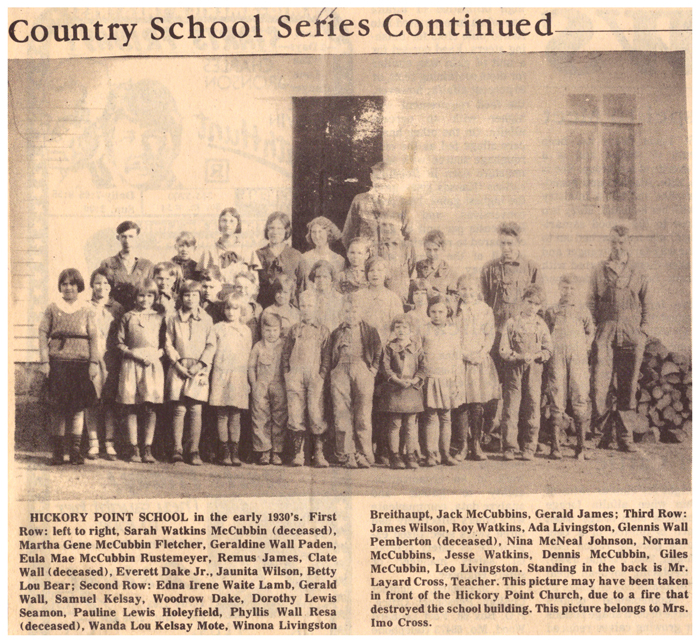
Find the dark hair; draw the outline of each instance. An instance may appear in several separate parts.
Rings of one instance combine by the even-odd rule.
[[[536,299],[540,305],[544,303],[545,300],[544,291],[540,285],[534,284],[530,284],[523,290],[522,300],[531,299]]]
[[[180,289],[184,278],[182,270],[180,266],[170,261],[164,261],[156,264],[153,269],[153,273],[154,277],[161,272],[166,272],[175,278],[173,286],[173,292],[177,293]]]
[[[433,229],[426,233],[423,239],[423,244],[434,243],[438,245],[442,248],[444,248],[446,244],[446,239],[445,235],[442,231],[437,229]]]
[[[404,324],[408,325],[409,329],[413,330],[413,325],[412,320],[410,315],[404,313],[394,317],[391,323],[390,330],[392,333],[396,326],[400,324]]]
[[[307,233],[305,239],[311,245],[313,244],[311,237],[311,229],[315,226],[319,226],[327,231],[328,242],[329,244],[341,238],[341,233],[338,227],[331,221],[327,217],[319,216],[311,220],[307,225]]]
[[[429,313],[432,307],[441,303],[445,304],[449,316],[452,310],[451,305],[449,298],[443,294],[435,294],[437,295],[430,296],[428,300],[427,311]]]
[[[83,292],[85,288],[85,282],[80,272],[74,268],[68,268],[61,271],[58,280],[58,287],[59,293],[63,283],[67,282],[76,285],[78,288],[78,292]]]
[[[621,225],[616,225],[611,228],[610,232],[616,234],[620,237],[624,237],[628,236],[629,232],[629,228],[627,226]]]
[[[233,207],[227,207],[222,210],[218,218],[219,222],[224,215],[230,214],[237,218],[238,222],[235,232],[235,234],[240,234],[242,230],[241,216],[237,210]]]
[[[281,329],[283,324],[282,319],[279,315],[271,311],[266,310],[262,314],[260,322],[261,327],[266,326],[271,327],[277,324]]]
[[[268,232],[268,227],[275,221],[281,221],[285,228],[285,240],[289,239],[291,235],[291,220],[289,216],[285,213],[280,211],[275,211],[269,215],[267,219],[265,224],[264,235],[265,239],[269,239]]]
[[[140,234],[140,226],[136,223],[132,221],[128,220],[119,224],[116,229],[117,234],[120,235],[132,229],[136,230],[137,235]]]
[[[332,264],[328,261],[322,259],[315,262],[309,273],[308,277],[311,282],[315,283],[317,272],[322,269],[326,269],[330,272],[332,281],[335,282],[336,278],[335,270]]]
[[[271,285],[271,291],[274,296],[279,292],[285,290],[290,290],[293,294],[295,286],[295,282],[286,274],[279,274],[273,281]]]
[[[559,284],[565,284],[574,285],[579,283],[579,277],[575,273],[571,272],[570,273],[566,273],[561,276],[559,280]]]
[[[178,307],[182,308],[182,303],[183,295],[187,293],[193,292],[197,292],[199,295],[200,304],[202,299],[202,286],[200,282],[193,280],[186,280],[182,285],[179,290],[178,297]]]
[[[508,222],[503,222],[498,226],[497,231],[499,235],[503,235],[512,236],[519,239],[521,235],[521,228],[516,222],[510,221]]]
[[[204,269],[199,273],[200,281],[221,281],[222,277],[221,272],[218,266],[212,265],[211,267]]]
[[[97,276],[102,276],[106,278],[111,288],[115,287],[114,286],[114,277],[113,272],[108,268],[104,267],[100,267],[95,270],[91,273],[89,284],[92,289],[95,280]]]
[[[417,279],[412,279],[409,286],[408,301],[409,304],[414,304],[414,292],[425,291],[427,296],[430,297],[430,295],[433,291],[433,288],[431,284],[427,279],[421,278],[415,278]]]
[[[155,299],[158,295],[158,289],[157,285],[154,280],[150,279],[146,279],[137,283],[134,287],[133,296],[134,294],[134,302],[137,295],[144,293],[147,294],[153,294]]]

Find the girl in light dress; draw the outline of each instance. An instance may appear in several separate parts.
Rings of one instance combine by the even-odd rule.
[[[460,337],[460,355],[463,361],[465,403],[456,411],[458,432],[455,459],[460,461],[467,457],[479,461],[487,459],[481,449],[480,441],[483,428],[484,406],[487,402],[500,399],[500,386],[495,365],[490,353],[495,337],[495,326],[493,313],[490,307],[478,298],[480,287],[476,275],[462,274],[457,281],[458,306],[454,320]]]
[[[127,461],[151,463],[155,461],[151,452],[156,423],[156,406],[163,403],[164,379],[161,358],[163,354],[164,330],[164,316],[154,308],[158,290],[156,283],[149,279],[137,285],[135,291],[135,308],[124,315],[120,321],[117,339],[117,347],[122,357],[117,396],[117,402],[126,406],[126,421],[130,451]],[[138,427],[138,418],[139,412],[143,418],[143,454],[139,452]]]
[[[242,317],[249,303],[245,295],[232,293],[227,295],[223,303],[225,320],[216,324],[213,330],[214,353],[209,398],[209,405],[216,408],[219,445],[216,463],[226,466],[241,466],[238,452],[241,428],[241,409],[248,409],[249,401],[249,387],[247,373],[248,358],[252,348],[252,333]]]
[[[170,364],[166,380],[166,398],[173,403],[172,419],[173,445],[172,462],[181,462],[184,458],[189,464],[197,466],[202,464],[199,452],[202,421],[202,403],[207,401],[209,396],[209,374],[214,352],[212,319],[201,307],[201,284],[190,279],[184,283],[180,291],[178,309],[166,318],[165,352]],[[185,435],[185,423],[188,419],[188,430]]]
[[[325,260],[319,260],[312,267],[308,276],[310,287],[313,287],[316,293],[318,321],[332,332],[342,322],[342,315],[343,295],[335,287],[336,273],[331,263]]]
[[[449,304],[446,295],[437,295],[430,298],[428,304],[428,313],[431,323],[423,327],[422,340],[425,373],[424,386],[424,402],[425,410],[422,420],[423,441],[426,452],[425,466],[435,466],[439,459],[444,465],[454,466],[458,463],[450,454],[451,430],[451,410],[464,403],[463,380],[459,337],[456,327],[448,321]]]

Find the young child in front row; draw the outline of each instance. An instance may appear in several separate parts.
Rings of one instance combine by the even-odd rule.
[[[544,300],[544,293],[541,287],[533,284],[525,289],[522,296],[522,306],[520,314],[507,321],[502,334],[499,350],[500,357],[504,360],[502,429],[504,436],[504,460],[514,460],[518,441],[518,425],[519,417],[523,416],[528,425],[522,447],[522,460],[533,460],[538,441],[540,425],[540,413],[543,364],[550,359],[552,347],[550,334],[545,322],[538,314]]]
[[[589,395],[590,375],[588,365],[588,353],[594,334],[594,324],[590,311],[577,300],[578,279],[575,274],[564,274],[559,281],[560,300],[556,305],[547,309],[544,318],[551,333],[552,345],[552,358],[549,364],[547,386],[553,418],[553,432],[551,450],[552,459],[561,459],[560,441],[564,413],[566,409],[567,401],[571,402],[577,436],[576,459],[587,460],[588,456],[585,446],[585,438],[590,425]]]
[[[271,290],[275,302],[264,310],[278,315],[282,322],[282,338],[286,337],[287,333],[292,326],[300,321],[300,315],[299,310],[290,303],[295,291],[295,283],[289,276],[282,274],[275,278],[271,285]]]
[[[184,283],[180,291],[178,310],[166,318],[165,353],[170,363],[167,374],[165,396],[173,404],[172,417],[173,449],[172,462],[183,462],[183,438],[185,438],[187,463],[196,466],[203,464],[198,451],[201,433],[202,403],[209,399],[209,373],[214,353],[213,328],[212,319],[200,308],[201,296],[201,286],[197,281],[189,280]],[[188,433],[184,435],[185,419],[188,419]]]
[[[137,285],[135,289],[135,308],[121,318],[117,338],[117,347],[122,357],[117,396],[117,402],[126,406],[126,422],[131,453],[129,457],[131,462],[142,461],[146,463],[155,463],[151,450],[156,426],[156,405],[163,404],[164,379],[162,363],[164,336],[164,319],[162,314],[153,308],[158,292],[156,283],[149,279]],[[145,419],[143,442],[143,453],[139,453],[138,426],[138,414],[140,410]]]
[[[171,259],[172,263],[178,265],[181,271],[183,280],[192,280],[198,278],[197,262],[193,257],[196,252],[196,239],[192,233],[183,230],[177,237],[175,243],[175,247],[177,254]]]
[[[339,461],[344,462],[347,469],[369,468],[374,461],[372,446],[372,426],[371,422],[375,375],[380,365],[382,348],[377,330],[362,320],[361,303],[356,293],[346,295],[343,305],[343,322],[331,333],[331,391],[336,429],[336,450]]]
[[[457,292],[459,300],[454,320],[460,337],[460,355],[462,360],[465,394],[465,404],[457,410],[456,426],[458,430],[456,460],[460,461],[467,457],[477,461],[485,460],[480,443],[483,426],[484,405],[490,401],[500,399],[500,386],[495,365],[490,353],[495,337],[495,326],[493,312],[486,303],[478,299],[480,289],[477,274],[462,274],[457,281]]]
[[[169,261],[159,262],[154,267],[154,280],[158,288],[158,294],[156,298],[155,309],[162,313],[166,317],[176,311],[177,297],[182,280],[180,267]]]
[[[391,331],[396,337],[388,342],[384,349],[382,363],[382,376],[383,380],[378,397],[378,412],[388,415],[388,441],[390,465],[392,469],[418,469],[417,457],[418,444],[417,414],[424,411],[423,399],[424,355],[420,346],[414,338],[410,317],[406,313],[395,317],[391,325]],[[405,461],[399,456],[402,443],[404,445],[406,456]]]
[[[217,463],[226,466],[242,466],[238,455],[241,424],[241,409],[248,409],[249,388],[247,378],[248,359],[252,346],[252,338],[250,330],[243,320],[243,315],[249,302],[243,295],[231,293],[224,298],[223,309],[225,320],[214,325],[213,330],[213,341],[215,349],[212,365],[209,405],[216,408],[218,443]]]
[[[261,329],[262,339],[253,347],[248,360],[248,378],[251,388],[251,407],[253,442],[253,449],[257,456],[258,465],[272,464],[277,466],[282,465],[282,455],[284,447],[285,429],[287,422],[287,399],[282,370],[282,355],[284,343],[281,337],[282,321],[278,315],[265,311],[261,318]]]
[[[327,429],[324,417],[324,386],[329,367],[329,330],[318,321],[316,294],[314,290],[306,290],[300,296],[299,300],[301,320],[290,329],[285,341],[282,357],[282,369],[285,379],[288,409],[288,429],[293,440],[294,452],[293,466],[304,466],[304,445],[308,419],[308,428],[313,440],[313,465],[318,468],[325,468],[329,466],[323,454],[323,435]]]
[[[455,466],[458,462],[450,455],[451,433],[451,410],[460,406],[464,401],[459,338],[456,327],[448,322],[449,301],[445,295],[440,294],[430,298],[428,304],[428,313],[431,323],[423,327],[422,338],[422,345],[425,357],[424,401],[425,410],[422,424],[426,454],[425,466],[436,466],[439,458],[443,465]]]

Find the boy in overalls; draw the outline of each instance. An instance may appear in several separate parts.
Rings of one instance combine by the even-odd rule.
[[[550,359],[552,348],[551,337],[546,324],[538,314],[542,306],[544,296],[541,288],[533,283],[524,290],[520,315],[507,320],[502,333],[499,352],[504,363],[503,374],[503,407],[502,426],[504,445],[504,460],[514,460],[518,441],[518,419],[523,405],[522,416],[527,425],[524,439],[522,455],[523,460],[533,460],[539,436],[541,392],[543,364]]]

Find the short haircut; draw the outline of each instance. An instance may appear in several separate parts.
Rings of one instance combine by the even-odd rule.
[[[498,235],[505,235],[514,237],[519,240],[521,236],[521,228],[518,223],[511,221],[506,222],[502,222],[497,228]]]
[[[95,280],[97,276],[102,276],[106,278],[111,288],[115,287],[114,286],[114,276],[113,272],[108,268],[104,267],[100,267],[93,271],[91,275],[89,284],[92,289]]]
[[[559,284],[577,285],[580,281],[579,277],[575,273],[569,272],[571,273],[566,273],[562,274],[559,280]]]
[[[616,225],[611,228],[610,233],[618,235],[620,237],[625,237],[629,235],[629,227],[622,225]]]
[[[525,288],[522,296],[522,300],[531,299],[536,300],[540,305],[544,303],[545,298],[544,291],[540,285],[534,284],[530,284]]]
[[[390,327],[390,331],[393,332],[396,326],[402,324],[406,324],[411,330],[413,327],[412,320],[410,315],[404,313],[394,317],[391,323]]]
[[[223,308],[236,308],[243,309],[249,303],[247,299],[243,296],[235,292],[231,292],[223,298]]]
[[[283,324],[281,316],[271,311],[266,310],[262,314],[260,321],[261,327],[266,326],[270,327],[277,326],[281,329]]]
[[[429,313],[432,307],[441,303],[445,305],[449,315],[451,311],[451,307],[450,302],[447,296],[441,293],[429,297],[427,309]]]
[[[63,283],[72,283],[78,287],[78,292],[83,292],[85,288],[85,282],[80,272],[74,268],[66,268],[59,274],[58,283],[59,292]]]
[[[197,242],[195,236],[190,232],[186,231],[182,231],[177,237],[175,242],[177,246],[184,245],[191,247],[196,246]]]
[[[341,233],[338,227],[334,223],[324,216],[319,216],[311,220],[307,225],[307,233],[305,239],[310,245],[314,245],[311,236],[311,229],[315,226],[319,226],[325,230],[326,230],[329,244],[340,239]]]
[[[266,221],[264,231],[264,235],[265,239],[269,239],[268,232],[268,228],[272,223],[276,221],[280,221],[284,225],[285,229],[285,240],[289,239],[291,235],[291,221],[290,217],[286,213],[279,211],[275,211],[269,215]]]
[[[348,250],[354,245],[360,244],[364,246],[367,251],[369,251],[369,246],[370,242],[367,238],[363,237],[353,237],[349,242],[347,248]]]
[[[179,290],[178,299],[178,304],[181,308],[184,294],[194,292],[198,292],[200,303],[202,299],[202,286],[200,282],[193,280],[186,280],[182,285]]]
[[[119,235],[123,234],[129,230],[136,230],[137,235],[140,234],[140,226],[136,223],[132,221],[128,220],[119,224],[116,229],[117,234]]]
[[[317,301],[317,296],[315,290],[308,289],[304,291],[299,295],[299,302],[300,306],[303,302],[312,299],[315,304]]]
[[[222,217],[228,214],[232,215],[237,218],[238,222],[235,232],[235,234],[240,234],[242,230],[241,216],[237,210],[233,207],[229,207],[223,209],[219,215],[218,220],[220,221]]]
[[[140,294],[153,294],[156,298],[158,295],[158,289],[157,285],[154,280],[150,279],[146,279],[141,281],[135,286],[134,291],[134,301],[136,296]]]
[[[409,286],[408,303],[414,304],[414,294],[417,292],[425,292],[427,297],[431,293],[432,287],[430,283],[425,279],[422,278],[412,279]]]
[[[204,282],[207,281],[216,281],[221,282],[222,278],[221,272],[218,266],[214,265],[210,267],[203,270],[199,273],[200,281]]]
[[[181,271],[179,266],[172,262],[168,261],[164,261],[156,264],[153,269],[153,274],[156,275],[165,272],[169,274],[174,277],[177,277],[181,275]]]
[[[469,273],[464,273],[459,276],[456,283],[457,289],[463,285],[474,284],[479,285],[479,278],[477,274],[473,272],[467,272]]]
[[[256,283],[255,273],[251,271],[244,271],[240,272],[234,276],[234,282],[240,278],[244,279],[250,282],[255,285]]]
[[[387,260],[380,256],[373,256],[368,259],[365,264],[365,273],[367,276],[372,268],[378,265],[382,265],[386,272],[388,269],[388,265]]]
[[[293,293],[295,288],[295,283],[288,275],[284,274],[279,274],[273,281],[271,285],[271,291],[273,295],[279,292],[284,290],[288,290]]]
[[[433,243],[443,248],[444,248],[446,243],[446,239],[445,235],[442,231],[437,229],[433,229],[426,233],[423,239],[423,244],[425,245],[428,243]]]
[[[311,282],[315,284],[316,276],[319,270],[325,269],[329,271],[331,276],[332,281],[335,282],[336,278],[335,270],[332,264],[328,261],[323,259],[314,263],[314,264],[309,273],[308,277]]]

